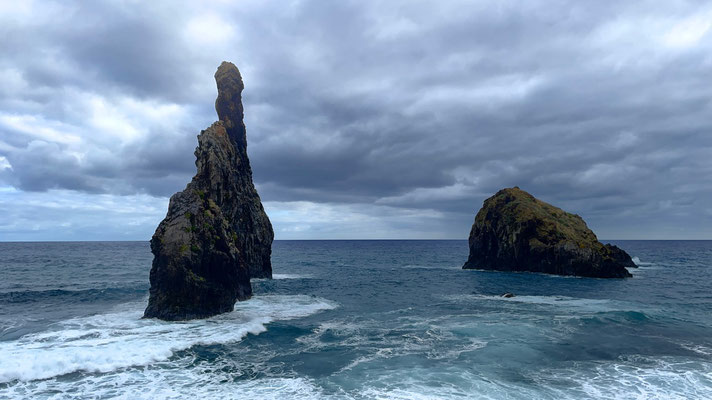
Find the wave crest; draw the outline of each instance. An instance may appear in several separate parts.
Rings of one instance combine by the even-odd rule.
[[[64,321],[56,325],[54,330],[27,335],[13,341],[0,343],[0,352],[3,356],[3,361],[0,365],[0,383],[45,379],[78,371],[95,372],[106,372],[125,367],[144,365],[168,359],[177,351],[184,350],[196,345],[208,345],[239,341],[249,334],[257,335],[267,330],[266,325],[272,321],[298,318],[338,307],[335,303],[321,298],[302,295],[290,296],[258,296],[248,301],[237,303],[233,312],[207,319],[181,322],[166,322],[157,320],[141,319],[145,302],[124,304],[114,312]]]

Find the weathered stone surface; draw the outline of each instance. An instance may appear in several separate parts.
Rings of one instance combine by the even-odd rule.
[[[485,201],[482,209],[478,212],[469,237],[470,255],[463,268],[509,271],[523,271],[587,277],[612,278],[622,278],[631,276],[625,267],[627,263],[621,262],[623,249],[613,250],[599,242],[596,236],[587,226],[580,216],[568,213],[558,208],[537,199],[521,189],[515,187],[501,190]]]
[[[638,265],[634,262],[629,254],[622,249],[614,245],[610,244],[606,244],[605,246],[609,251],[612,258],[622,265],[627,268],[638,268]]]
[[[198,146],[195,152],[197,173],[185,189],[171,197],[167,216],[159,225],[151,241],[151,247],[154,257],[150,278],[151,285],[149,303],[143,317],[179,320],[207,317],[232,310],[236,300],[247,300],[252,294],[250,277],[272,277],[270,258],[273,230],[253,184],[247,152],[241,100],[242,82],[239,72],[233,64],[223,62],[215,76],[219,94],[215,105],[221,119],[198,135]]]
[[[271,253],[271,247],[274,236],[272,226],[252,181],[252,172],[247,152],[246,132],[243,120],[244,116],[241,98],[241,94],[244,87],[240,73],[233,63],[223,62],[218,69],[215,75],[218,89],[218,95],[215,106],[220,120],[225,128],[235,148],[234,167],[234,179],[228,180],[226,185],[216,185],[214,190],[220,193],[226,193],[226,201],[232,202],[232,206],[226,216],[237,234],[238,242],[238,247],[244,254],[251,278],[272,278]]]

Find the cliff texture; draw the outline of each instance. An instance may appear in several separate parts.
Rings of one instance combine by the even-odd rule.
[[[580,216],[569,213],[535,198],[530,194],[516,187],[501,190],[485,201],[481,210],[477,213],[469,238],[470,257],[462,268],[510,271],[524,271],[587,277],[610,278],[622,278],[631,276],[625,267],[633,264],[630,256],[621,249],[611,245],[602,245]]]
[[[197,172],[185,189],[171,197],[167,215],[159,225],[151,241],[151,249],[154,255],[150,278],[151,285],[148,306],[143,317],[170,320],[201,318],[233,310],[235,300],[245,300],[251,296],[250,277],[271,278],[272,274],[270,261],[273,230],[252,182],[252,174],[246,150],[246,141],[241,94],[244,87],[238,69],[231,63],[223,62],[215,75],[218,88],[216,107],[220,120],[200,133],[195,153]]]

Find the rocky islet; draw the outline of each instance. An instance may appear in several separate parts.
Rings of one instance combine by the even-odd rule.
[[[469,257],[463,268],[472,269],[537,272],[550,274],[602,278],[624,278],[632,276],[625,268],[635,266],[629,255],[616,246],[602,244],[580,216],[566,212],[538,199],[517,187],[501,190],[486,200],[477,214],[469,236]]]
[[[199,134],[195,152],[197,172],[185,189],[171,196],[166,217],[159,225],[151,241],[151,249],[154,255],[150,276],[149,302],[143,317],[170,320],[202,318],[233,310],[235,301],[248,299],[252,293],[250,278],[272,278],[272,271],[270,258],[273,230],[252,180],[252,173],[246,149],[247,145],[241,94],[244,87],[240,73],[234,63],[222,62],[215,75],[218,91],[218,97],[215,106],[220,119]]]

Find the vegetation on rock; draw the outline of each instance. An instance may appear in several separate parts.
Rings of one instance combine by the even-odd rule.
[[[151,241],[151,250],[155,256],[149,278],[151,285],[148,306],[143,317],[177,320],[201,318],[232,310],[236,300],[245,300],[252,295],[250,277],[272,277],[270,260],[273,230],[252,182],[252,174],[246,152],[246,141],[241,103],[242,79],[234,64],[223,62],[215,75],[218,88],[216,107],[220,120],[198,135],[198,146],[195,150],[197,173],[185,189],[171,197],[167,215],[158,227]]]
[[[631,276],[625,267],[631,264],[625,263],[625,257],[631,258],[624,251],[614,246],[602,244],[579,215],[569,213],[538,199],[517,187],[501,190],[485,201],[483,206],[477,214],[469,238],[470,255],[463,268],[514,271],[525,271],[589,277],[620,278]]]

